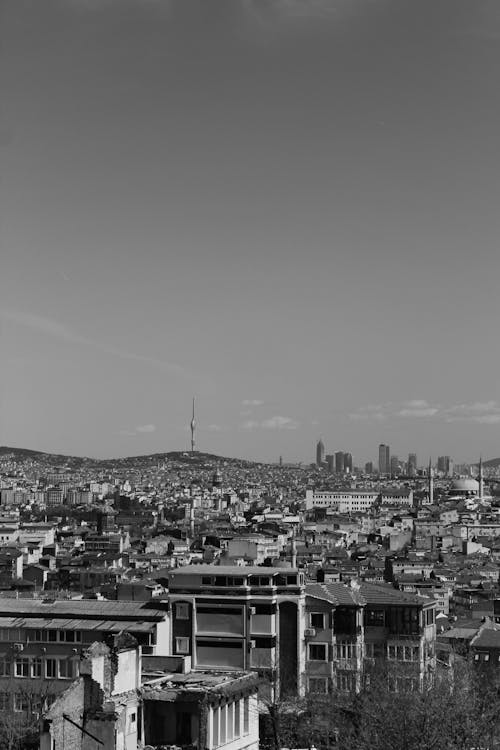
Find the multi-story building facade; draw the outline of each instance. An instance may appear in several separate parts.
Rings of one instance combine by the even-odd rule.
[[[171,654],[191,655],[193,669],[256,670],[267,682],[270,692],[275,691],[275,695],[302,694],[304,690],[305,646],[303,630],[305,621],[305,593],[303,573],[295,569],[265,567],[194,565],[172,570],[168,575],[169,599],[172,619],[171,638]]]
[[[325,460],[325,447],[323,442],[320,438],[316,446],[316,463],[318,466],[322,466],[324,464]]]
[[[304,631],[306,643],[306,670],[307,688],[308,692],[357,691],[374,670],[380,673],[385,670],[394,690],[417,690],[423,687],[426,679],[432,679],[436,665],[435,650],[436,631],[435,622],[436,601],[400,592],[389,586],[365,583],[349,587],[341,583],[322,584],[307,584],[306,589],[306,626]]]
[[[330,508],[341,513],[361,512],[370,508],[376,503],[379,496],[378,491],[367,490],[315,491],[308,489],[306,492],[306,509],[311,510],[314,508]]]
[[[335,454],[335,473],[340,474],[344,473],[344,457],[345,455],[343,451],[337,451]]]
[[[379,459],[378,463],[379,469],[379,473],[382,475],[388,474],[390,470],[390,446],[383,444],[379,444]]]

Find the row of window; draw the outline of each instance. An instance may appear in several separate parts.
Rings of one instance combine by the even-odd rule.
[[[420,661],[420,650],[418,646],[396,645],[389,645],[387,648],[387,656],[388,660],[407,661]]]
[[[75,679],[78,675],[78,662],[76,659],[58,658],[22,657],[17,657],[14,661],[10,661],[3,659],[0,660],[0,677],[9,677],[49,679]]]
[[[249,734],[250,728],[250,708],[249,697],[245,698],[213,709],[212,720],[212,748],[216,748],[227,743]]]
[[[364,625],[372,627],[390,627],[392,624],[396,626],[396,630],[413,632],[418,630],[419,616],[418,608],[412,608],[404,607],[402,608],[395,608],[390,612],[380,609],[365,608],[363,616]],[[309,613],[309,622],[311,627],[318,629],[324,629],[333,625],[328,624],[327,613],[315,612]],[[429,609],[424,611],[424,621],[425,625],[430,625],[434,624],[434,609]],[[333,617],[337,618],[337,612]]]
[[[8,711],[13,710],[17,712],[34,713],[40,713],[44,702],[40,696],[35,695],[31,695],[27,693],[19,692],[12,693],[8,692],[0,692],[0,711]],[[47,697],[47,703],[53,702],[51,698]]]
[[[0,642],[53,642],[78,643],[82,643],[82,632],[77,630],[69,630],[28,629],[12,628],[0,628]]]
[[[335,686],[338,691],[347,692],[356,691],[356,678],[355,674],[347,672],[338,672],[335,678]],[[325,677],[310,677],[308,680],[308,688],[310,693],[321,694],[326,694],[332,691],[332,683],[330,679]]]
[[[390,660],[417,662],[420,660],[420,650],[419,646],[396,645],[386,645],[382,643],[365,643],[365,658],[382,658],[386,657]],[[333,652],[337,660],[356,658],[356,643],[346,641],[335,644]],[[310,643],[308,649],[308,659],[314,661],[328,661],[328,644],[324,643]]]
[[[479,652],[474,655],[474,660],[477,662],[481,661],[485,662],[489,662],[490,660],[490,653],[486,652]],[[500,655],[498,655],[497,659],[499,663],[500,661]],[[491,662],[495,659],[491,658]]]
[[[387,685],[390,692],[404,693],[411,692],[417,692],[419,689],[419,677],[399,676],[397,677],[389,677]],[[338,691],[347,692],[352,692],[356,690],[356,678],[355,674],[347,672],[338,672],[334,683]],[[310,677],[308,680],[308,688],[310,693],[321,694],[328,694],[332,689],[332,682],[330,678],[322,677]]]

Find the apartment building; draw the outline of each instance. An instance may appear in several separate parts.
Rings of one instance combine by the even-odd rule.
[[[432,676],[436,666],[435,655],[436,628],[435,624],[436,600],[400,592],[386,585],[368,583],[354,584],[348,587],[341,583],[306,584],[306,625],[304,633],[307,646],[306,657],[307,688],[309,692],[326,693],[333,690],[346,691],[358,691],[373,669],[380,672],[382,666],[395,681],[394,689],[421,689],[426,679]]]
[[[105,643],[121,632],[127,632],[135,638],[144,654],[167,654],[169,639],[168,613],[161,609],[148,607],[146,603],[85,600],[50,601],[0,598],[0,705],[6,709],[22,703],[27,687],[42,695],[56,695],[65,690],[71,680],[78,676],[80,652],[94,643]]]
[[[305,646],[303,630],[305,621],[305,593],[303,573],[296,569],[248,566],[193,565],[173,570],[168,573],[169,600],[171,608],[171,653],[191,655],[193,669],[234,670],[256,670],[269,686],[269,691],[279,695],[304,693]]]

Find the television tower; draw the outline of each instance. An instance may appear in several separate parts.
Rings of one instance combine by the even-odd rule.
[[[191,437],[191,453],[195,453],[195,430],[196,426],[195,413],[195,399],[193,396],[192,405],[192,418],[190,423]]]

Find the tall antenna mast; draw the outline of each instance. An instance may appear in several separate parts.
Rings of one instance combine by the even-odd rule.
[[[195,399],[193,396],[192,405],[192,418],[190,423],[191,435],[191,453],[195,453],[195,430],[196,426],[195,413]]]

